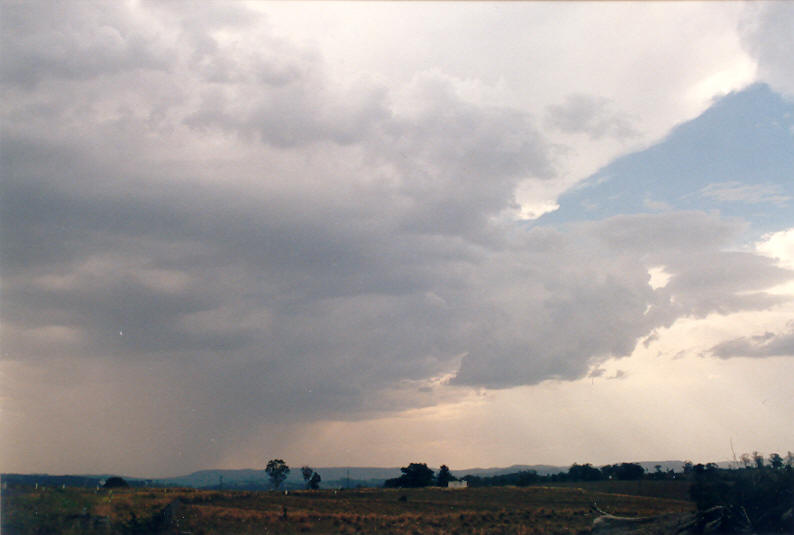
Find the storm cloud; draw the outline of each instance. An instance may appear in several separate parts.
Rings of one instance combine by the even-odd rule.
[[[733,339],[719,344],[711,349],[711,353],[721,358],[740,357],[753,357],[794,356],[794,323],[789,322],[789,328],[786,332],[778,333],[768,332],[758,335]]]
[[[10,389],[11,402],[62,419],[50,408],[71,400],[70,413],[83,414],[89,427],[111,430],[108,448],[161,429],[175,447],[202,437],[224,437],[190,460],[206,463],[249,431],[271,422],[361,418],[433,404],[461,387],[503,388],[584,377],[607,359],[629,355],[639,341],[682,317],[765,309],[788,299],[765,291],[794,277],[768,257],[730,250],[746,223],[698,211],[629,215],[553,228],[515,220],[519,183],[558,179],[559,154],[532,114],[512,106],[466,99],[459,79],[437,71],[423,71],[399,88],[365,76],[351,82],[335,79],[318,48],[279,36],[264,17],[235,6],[182,18],[172,5],[62,4],[53,9],[22,2],[3,6],[2,217],[3,357],[18,384],[49,385],[50,397],[31,400],[21,385]],[[632,124],[601,100],[577,97],[548,113],[556,128],[599,136],[633,136]],[[715,347],[718,357],[746,354],[763,342],[762,356],[773,342],[751,340]],[[665,286],[652,287],[648,270],[661,267],[671,276]],[[252,19],[262,23],[239,39],[229,38],[230,30],[252,27]],[[92,390],[106,405],[97,411],[90,398],[74,393]]]
[[[546,125],[570,133],[584,133],[595,139],[607,136],[622,139],[634,137],[638,135],[631,124],[631,120],[625,115],[613,110],[611,101],[606,98],[583,94],[573,94],[567,96],[565,101],[562,105],[549,106],[546,115]]]

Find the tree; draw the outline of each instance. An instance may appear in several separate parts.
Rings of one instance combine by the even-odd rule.
[[[320,475],[311,468],[307,466],[302,466],[301,471],[307,489],[311,489],[315,490],[319,488],[319,484],[322,479]]]
[[[314,473],[313,469],[307,466],[302,466],[301,471],[307,489],[310,488],[310,481]]]
[[[754,461],[756,465],[756,467],[760,469],[764,467],[764,456],[757,451],[754,451],[752,455]]]
[[[743,533],[747,519],[752,527],[752,533],[794,533],[794,518],[790,514],[794,484],[794,470],[773,470],[761,467],[742,470],[705,470],[696,476],[690,490],[690,495],[700,511],[704,512],[715,506],[725,506],[727,513],[718,531],[732,533]]]
[[[409,488],[425,487],[432,484],[434,477],[434,472],[427,467],[426,463],[410,463],[408,467],[402,467],[401,470],[404,474],[400,477],[386,480],[383,486],[390,487],[411,487]]]
[[[694,465],[693,470],[696,476],[702,476],[705,472],[706,466],[701,463],[697,463],[699,464]]]
[[[747,453],[743,453],[740,457],[740,459],[745,468],[749,468],[752,462],[750,455]]]
[[[683,466],[683,473],[686,474],[690,474],[693,472],[694,466],[693,462],[689,460],[685,460]]]
[[[645,471],[641,465],[634,463],[622,463],[616,468],[615,473],[618,480],[635,480],[642,479]]]
[[[117,476],[113,476],[109,478],[104,484],[104,488],[126,488],[130,485],[122,478]]]
[[[436,480],[438,486],[443,487],[447,487],[449,482],[456,479],[451,474],[449,469],[447,465],[442,465],[439,470]]]
[[[568,476],[571,481],[594,481],[602,479],[604,476],[601,471],[595,468],[589,463],[581,465],[575,463],[568,469]]]
[[[272,487],[275,489],[279,489],[290,471],[290,469],[284,461],[280,459],[273,459],[268,462],[265,470],[271,480]]]
[[[782,469],[784,464],[783,459],[778,453],[771,453],[769,457],[769,461],[770,465],[773,469]]]

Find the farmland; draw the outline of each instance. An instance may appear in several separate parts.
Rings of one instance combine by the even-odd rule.
[[[690,497],[689,490],[692,482],[685,480],[672,480],[650,481],[645,479],[637,480],[613,480],[591,481],[557,482],[548,483],[550,486],[564,488],[580,488],[590,492],[620,494],[688,501]]]
[[[589,508],[595,499],[601,508],[615,514],[639,516],[694,510],[693,504],[687,501],[612,493],[574,487],[495,487],[454,490],[435,488],[411,489],[379,489],[300,491],[296,492],[204,491],[189,489],[122,489],[111,492],[80,489],[10,489],[3,494],[3,534],[72,533],[134,533],[251,534],[258,533],[289,534],[306,533],[477,534],[504,533],[509,534],[588,533],[594,517]],[[647,482],[645,493],[652,493],[653,482]]]

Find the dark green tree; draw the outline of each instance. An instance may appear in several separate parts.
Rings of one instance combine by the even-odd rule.
[[[434,472],[427,467],[426,463],[410,463],[409,466],[400,468],[404,475],[397,478],[386,480],[383,486],[390,487],[406,487],[410,488],[425,487],[432,484],[434,477]]]
[[[320,475],[316,472],[314,472],[309,481],[309,488],[313,490],[317,490],[319,488],[319,484],[322,480]]]
[[[769,461],[770,465],[773,469],[782,469],[784,465],[783,457],[777,453],[771,453],[769,457]]]
[[[694,466],[693,462],[689,460],[685,460],[682,469],[684,474],[690,474],[693,472]]]
[[[575,463],[568,469],[568,478],[572,481],[594,481],[602,479],[604,477],[601,471],[595,468],[589,463],[582,465]]]
[[[727,507],[727,516],[719,530],[730,533],[745,533],[744,520],[748,519],[754,533],[794,533],[794,518],[790,513],[794,499],[794,470],[772,470],[762,466],[740,470],[703,470],[694,474],[694,482],[690,488],[690,495],[700,511],[706,511],[715,506]]]
[[[265,470],[271,480],[271,484],[274,489],[279,489],[290,471],[290,469],[284,461],[280,459],[273,459],[268,461],[267,465]]]
[[[449,482],[455,480],[454,476],[452,476],[449,469],[447,465],[442,465],[439,470],[436,480],[438,486],[443,487],[447,487]]]
[[[641,465],[634,463],[622,463],[616,468],[615,473],[618,480],[635,480],[642,479],[645,471]]]
[[[122,478],[117,476],[113,476],[109,478],[104,484],[104,488],[126,488],[130,485]]]
[[[311,468],[307,466],[302,466],[301,471],[302,475],[305,482],[306,488],[309,489],[310,487],[310,483],[311,479],[314,474],[314,470]]]

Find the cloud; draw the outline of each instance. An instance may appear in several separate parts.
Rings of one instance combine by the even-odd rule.
[[[91,455],[82,445],[89,429],[103,448],[134,450],[143,464],[154,447],[176,452],[161,462],[170,469],[211,463],[225,450],[276,423],[363,418],[432,404],[456,395],[459,386],[503,388],[584,377],[603,360],[628,355],[639,341],[683,316],[766,308],[786,298],[763,291],[793,276],[764,256],[724,251],[744,228],[743,222],[696,211],[617,217],[562,227],[525,226],[508,217],[518,209],[514,193],[519,183],[558,180],[554,149],[531,113],[511,105],[467,99],[461,78],[430,68],[393,87],[373,77],[339,81],[316,48],[283,38],[261,20],[236,41],[230,28],[249,28],[245,10],[181,17],[168,5],[133,4],[92,10],[83,3],[46,12],[16,4],[4,18],[4,38],[22,38],[4,48],[3,87],[9,97],[3,107],[0,263],[3,274],[2,340],[10,411],[31,415],[15,424],[20,436],[30,436],[38,414],[56,430],[65,447]],[[561,109],[558,120],[581,114],[590,136],[625,135],[624,126],[604,101],[584,99],[582,106]],[[662,266],[670,279],[664,287],[653,287],[649,269]],[[102,52],[106,27],[118,30],[118,42]],[[203,448],[188,450],[199,439]]]
[[[659,337],[658,332],[654,331],[653,332],[643,339],[642,343],[645,348],[648,348],[651,344],[659,339]]]
[[[729,182],[715,183],[709,184],[703,188],[699,192],[702,196],[714,199],[721,202],[742,202],[754,204],[767,203],[771,203],[780,206],[786,206],[792,197],[784,194],[780,186],[773,184],[746,184],[736,181]]]
[[[23,2],[6,2],[3,7],[2,28],[2,45],[4,52],[0,65],[3,82],[28,88],[42,81],[57,78],[81,81],[131,70],[165,70],[167,66],[165,59],[173,50],[159,34],[158,28],[142,24],[132,8],[119,4],[47,5]]]
[[[794,268],[794,228],[783,230],[765,235],[760,242],[756,244],[756,250],[760,253],[776,259],[781,266],[786,267],[790,269]]]
[[[794,21],[794,7],[786,3],[770,2],[750,5],[746,6],[746,16],[740,24],[740,31],[744,48],[754,57],[758,65],[758,75],[760,79],[770,84],[775,90],[790,96],[794,95],[794,68],[789,58],[789,52],[794,46],[794,38],[790,29]]]
[[[605,375],[607,371],[606,369],[602,368],[593,368],[588,375],[588,377],[595,378],[601,377]]]
[[[471,104],[457,94],[455,78],[424,72],[398,92],[370,82],[345,86],[331,81],[318,54],[278,39],[264,28],[255,41],[262,54],[237,54],[214,25],[201,26],[202,17],[173,27],[165,71],[151,70],[147,56],[133,53],[102,65],[91,64],[92,47],[74,44],[69,72],[42,67],[3,78],[14,102],[4,109],[10,127],[3,130],[2,240],[4,364],[19,385],[53,384],[58,394],[31,402],[25,388],[14,389],[11,409],[41,414],[68,389],[74,429],[95,425],[136,446],[159,426],[176,442],[221,431],[229,441],[267,422],[335,417],[355,418],[433,403],[441,394],[427,382],[453,370],[460,357],[462,321],[446,298],[461,299],[470,273],[498,239],[498,227],[490,220],[511,207],[517,181],[551,177],[552,166],[545,142],[528,114],[508,107]],[[40,55],[36,42],[50,35],[49,19],[44,16],[12,57]],[[129,33],[169,20],[167,12],[161,17],[128,18]],[[81,372],[64,376],[52,359],[68,361]],[[128,400],[138,394],[152,403],[130,405]],[[104,399],[102,415],[93,406],[97,395]],[[102,20],[128,19],[113,11]]]
[[[572,94],[567,96],[563,105],[548,106],[546,113],[546,124],[551,127],[567,133],[583,133],[594,139],[605,137],[613,137],[619,140],[624,140],[638,136],[638,132],[633,128],[631,119],[624,114],[611,109],[613,105],[609,99],[592,95],[580,94]]]
[[[677,212],[672,214],[620,216],[601,221],[572,225],[567,233],[540,227],[529,233],[520,251],[505,252],[498,262],[503,265],[521,265],[526,273],[526,280],[512,280],[505,274],[485,276],[489,281],[510,280],[509,287],[501,291],[492,283],[490,302],[494,317],[502,317],[503,321],[484,322],[471,341],[454,383],[488,386],[494,388],[536,383],[546,379],[572,379],[583,377],[591,366],[611,356],[622,356],[631,353],[638,341],[652,334],[654,328],[671,325],[679,317],[764,309],[789,298],[767,294],[764,289],[791,278],[792,273],[775,266],[771,260],[747,253],[722,252],[720,244],[726,244],[743,225],[700,213]],[[666,286],[652,288],[649,269],[663,264],[670,277]]]
[[[737,338],[718,344],[710,349],[711,354],[720,358],[743,357],[754,357],[758,358],[780,356],[794,356],[794,326],[790,322],[788,331],[781,333],[766,332],[761,335]]]

